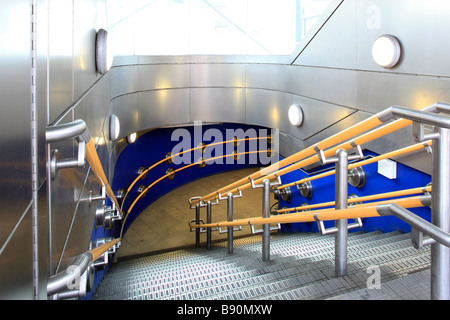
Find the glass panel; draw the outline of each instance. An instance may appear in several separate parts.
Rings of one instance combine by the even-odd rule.
[[[292,53],[297,45],[305,36],[332,0],[145,0],[107,0],[110,29],[113,34],[117,54],[154,55],[288,55]]]

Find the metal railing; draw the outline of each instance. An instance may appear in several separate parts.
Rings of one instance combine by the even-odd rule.
[[[46,129],[46,143],[51,144],[63,141],[69,141],[73,139],[78,143],[78,153],[75,159],[60,159],[60,151],[56,149],[51,149],[51,159],[49,159],[49,167],[52,180],[57,177],[59,170],[70,168],[84,167],[86,160],[95,176],[102,187],[102,194],[97,196],[90,196],[89,201],[98,200],[103,201],[102,210],[113,212],[114,219],[121,219],[121,214],[118,201],[109,183],[98,155],[93,141],[86,124],[83,120],[75,120],[73,122],[48,126]],[[114,240],[110,239],[101,245],[75,257],[73,263],[65,270],[49,277],[47,287],[47,296],[53,299],[62,299],[84,297],[88,291],[90,291],[93,285],[95,267],[103,264],[101,263],[96,263],[102,256],[104,262],[108,261],[107,255],[114,252],[120,245],[121,237]],[[112,202],[112,208],[105,206],[106,194]],[[106,219],[105,214],[102,219]]]
[[[431,244],[431,299],[450,299],[450,215],[450,118],[436,113],[450,113],[450,104],[436,103],[422,110],[414,110],[397,106],[391,107],[351,127],[297,153],[205,196],[191,198],[189,202],[190,208],[196,208],[197,223],[190,225],[191,230],[195,230],[215,228],[262,224],[264,228],[262,243],[263,260],[270,259],[269,224],[279,223],[336,221],[335,236],[335,264],[336,276],[346,275],[348,219],[394,215],[412,226],[412,240],[415,247]],[[349,169],[421,149],[425,148],[432,154],[433,162],[431,186],[411,189],[348,200],[348,175]],[[309,180],[335,174],[335,201],[317,205],[310,205],[309,209],[333,205],[336,208],[289,213],[293,211],[304,210],[308,207],[300,207],[277,210],[278,215],[267,217],[265,201],[269,196],[270,181],[277,179],[275,191],[281,192],[289,186],[301,184]],[[223,221],[215,223],[198,224],[200,208],[223,199],[223,194],[232,195],[237,191],[242,197],[242,191],[248,188],[260,187],[262,184],[265,188],[263,192],[263,216],[245,219]],[[411,125],[414,139],[418,144],[366,160],[349,165],[349,160],[363,159],[361,145],[381,137]],[[318,162],[324,164],[335,163],[336,169],[332,171],[282,186],[280,176]],[[431,205],[432,210],[431,223],[417,216],[407,209]],[[354,202],[369,201],[402,196],[408,197],[358,204]],[[434,131],[430,134],[425,133],[425,125],[434,126]],[[351,149],[357,150],[354,154],[348,154]],[[354,203],[353,207],[347,208],[349,203]],[[418,193],[423,195],[410,196]]]

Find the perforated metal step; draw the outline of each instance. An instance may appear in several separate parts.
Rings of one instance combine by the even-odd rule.
[[[272,234],[271,239],[271,261],[263,263],[261,253],[261,236],[255,236],[234,240],[234,254],[227,254],[226,243],[216,244],[211,251],[203,248],[176,251],[114,263],[108,271],[96,292],[93,299],[235,299],[325,299],[343,295],[350,291],[361,290],[367,287],[368,267],[375,266],[381,268],[381,281],[386,282],[402,278],[418,270],[430,268],[429,249],[416,250],[410,245],[409,234],[371,232],[373,233],[350,233],[348,240],[348,274],[344,277],[335,278],[334,273],[334,235],[322,236],[318,234]]]

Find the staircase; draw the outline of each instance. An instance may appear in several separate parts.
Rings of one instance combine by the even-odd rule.
[[[409,299],[428,300],[430,296],[430,251],[429,246],[419,250],[412,247],[409,234],[372,232],[368,233],[356,232],[348,235],[348,264],[346,276],[336,278],[334,274],[334,235],[323,236],[316,233],[280,234],[271,234],[271,258],[269,262],[262,262],[261,245],[261,236],[257,235],[234,240],[234,254],[227,254],[227,242],[216,243],[210,251],[205,248],[195,248],[170,252],[117,262],[112,264],[94,295],[94,299],[118,300],[127,299],[159,300],[166,299],[199,300],[215,299],[226,300],[269,300],[356,299]],[[379,266],[381,289],[367,289],[367,282],[372,273],[367,271],[370,266]]]

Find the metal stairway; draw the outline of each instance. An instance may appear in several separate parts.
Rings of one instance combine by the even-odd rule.
[[[263,262],[261,254],[261,236],[257,235],[234,240],[234,254],[227,254],[227,242],[214,244],[212,249],[196,248],[175,251],[113,263],[98,288],[94,296],[96,300],[114,300],[131,299],[158,300],[167,299],[200,300],[216,299],[225,300],[247,300],[280,299],[284,300],[339,299],[429,299],[429,285],[430,251],[429,246],[418,250],[412,247],[409,234],[403,234],[399,232],[385,233],[377,232],[365,233],[349,233],[348,242],[348,271],[346,276],[336,278],[334,274],[334,235],[323,236],[319,234],[272,234],[270,244],[271,258],[269,262]],[[367,269],[372,266],[377,266],[381,272],[380,276],[381,289],[367,289],[367,282],[370,275]],[[414,281],[414,287],[401,283],[406,281]],[[418,290],[419,281],[423,282],[423,290]],[[388,296],[383,296],[384,291]]]

